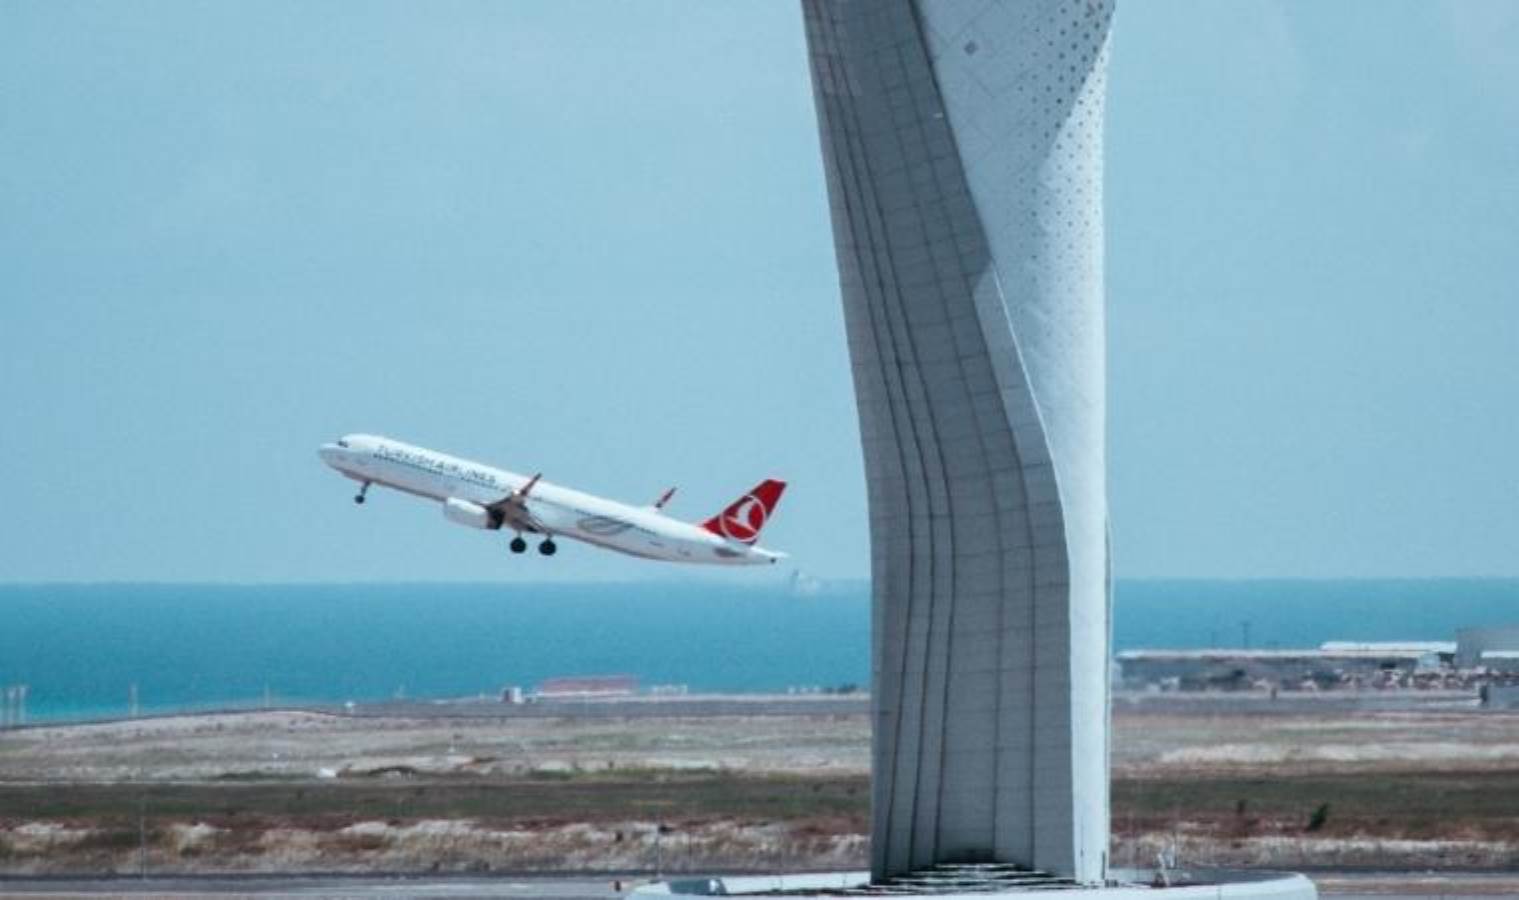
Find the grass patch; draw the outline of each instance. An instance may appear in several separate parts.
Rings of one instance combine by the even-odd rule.
[[[867,833],[869,826],[869,782],[867,777],[617,770],[613,771],[540,773],[518,776],[435,776],[307,781],[210,781],[197,783],[0,785],[0,829],[38,820],[129,832],[134,843],[140,810],[150,829],[164,829],[171,823],[203,822],[230,831],[226,839],[276,826],[332,831],[360,821],[410,822],[425,819],[471,819],[490,826],[526,828],[636,820],[675,823],[725,820],[749,823],[781,822],[829,833]],[[1338,774],[1257,778],[1211,776],[1123,778],[1113,783],[1113,825],[1118,836],[1172,831],[1180,827],[1219,836],[1282,834],[1426,839],[1519,840],[1519,772],[1487,771],[1467,772]]]
[[[363,820],[468,819],[505,824],[526,822],[546,824],[631,819],[690,819],[793,820],[821,816],[846,819],[863,831],[868,817],[869,790],[866,778],[815,778],[718,773],[649,775],[621,772],[537,774],[515,778],[418,777],[401,780],[294,782],[211,782],[191,784],[156,784],[0,785],[0,825],[50,819],[86,823],[136,820],[139,810],[151,821],[205,821],[223,828],[258,821],[333,828]]]
[[[1220,834],[1249,822],[1257,832],[1339,835],[1359,834],[1412,839],[1468,838],[1519,841],[1519,772],[1509,771],[1341,774],[1245,778],[1208,776],[1119,779],[1113,783],[1113,819],[1115,831],[1128,834],[1168,830],[1181,823],[1218,828]]]

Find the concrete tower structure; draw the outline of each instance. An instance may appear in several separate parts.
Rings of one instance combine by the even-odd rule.
[[[1113,0],[803,0],[868,483],[872,542],[874,762],[872,876],[876,881],[948,862],[1010,862],[1095,885],[1106,877],[1109,828],[1107,744],[1110,589],[1105,472],[1105,349],[1101,167],[1105,66]]]
[[[1054,888],[1113,900],[1163,895],[1314,900],[1316,889],[1303,876],[1202,870],[1183,873],[1109,869],[1108,726],[1111,599],[1105,472],[1105,346],[1101,172],[1105,69],[1113,0],[802,0],[868,483],[873,575],[873,807],[871,871],[699,879],[643,886],[634,895],[928,896],[956,900]]]

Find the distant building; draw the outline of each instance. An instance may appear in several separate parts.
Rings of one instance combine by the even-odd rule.
[[[1440,666],[1453,667],[1458,643],[1454,641],[1394,641],[1376,642],[1328,641],[1320,644],[1320,650],[1328,652],[1361,651],[1372,653],[1392,654],[1419,653],[1423,659],[1420,668],[1428,669]]]
[[[1387,652],[1413,652],[1432,653],[1440,655],[1455,655],[1458,644],[1454,641],[1398,641],[1376,642],[1328,641],[1320,645],[1320,650],[1334,652],[1351,650],[1358,651]]]
[[[1169,684],[1182,689],[1203,690],[1249,689],[1262,683],[1287,686],[1308,682],[1329,687],[1342,681],[1392,673],[1410,673],[1439,667],[1439,650],[1402,645],[1385,648],[1359,646],[1341,649],[1263,650],[1224,649],[1184,650],[1133,650],[1121,652],[1115,656],[1120,668],[1121,683],[1130,688]]]
[[[1478,666],[1492,672],[1509,673],[1519,673],[1519,650],[1486,650],[1481,653],[1478,659]]]
[[[637,677],[629,675],[611,675],[607,676],[587,676],[550,678],[540,684],[536,693],[537,698],[545,700],[598,699],[632,696],[638,692],[639,682]]]
[[[1496,651],[1519,651],[1519,625],[1505,625],[1499,626],[1466,628],[1458,630],[1455,664],[1458,668],[1466,669],[1475,668],[1482,665],[1483,654]]]

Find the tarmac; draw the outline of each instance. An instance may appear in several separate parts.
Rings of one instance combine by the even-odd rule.
[[[119,895],[185,898],[257,896],[337,897],[380,896],[436,898],[541,898],[545,900],[606,900],[623,896],[636,884],[632,879],[609,876],[377,876],[229,875],[211,876],[82,879],[76,878],[40,879],[0,878],[0,897],[50,897]]]
[[[443,898],[539,898],[545,900],[604,900],[625,896],[631,889],[652,879],[646,874],[574,875],[499,875],[360,876],[342,875],[239,875],[133,878],[26,878],[0,877],[0,897],[83,897],[113,895],[224,899],[242,896],[349,897],[357,896]],[[1482,900],[1519,894],[1519,873],[1472,872],[1468,873],[1328,872],[1310,876],[1319,884],[1320,896],[1356,900],[1412,900],[1417,897],[1445,900]]]

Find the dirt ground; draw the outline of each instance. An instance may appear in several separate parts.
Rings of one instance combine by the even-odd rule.
[[[859,867],[867,853],[869,733],[866,716],[503,719],[355,718],[300,712],[256,712],[27,729],[0,733],[0,874],[111,872],[604,870],[625,871]],[[1182,863],[1352,869],[1513,869],[1519,866],[1519,716],[1450,708],[1399,712],[1275,711],[1257,704],[1234,711],[1119,707],[1113,720],[1114,861],[1144,867],[1168,852]]]
[[[516,775],[625,768],[760,772],[863,773],[868,770],[869,729],[864,716],[843,716],[585,719],[376,718],[284,711],[173,717],[101,724],[29,729],[0,736],[0,781],[86,782],[131,780],[162,781],[268,778],[330,778],[400,768],[426,774]]]

